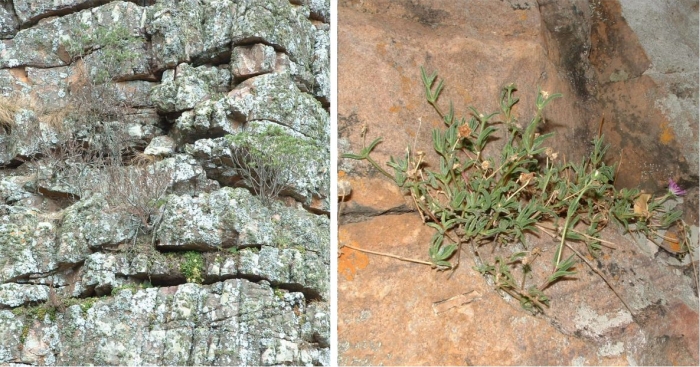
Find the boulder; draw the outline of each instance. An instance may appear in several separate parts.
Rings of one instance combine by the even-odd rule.
[[[231,76],[229,70],[217,67],[201,66],[194,68],[189,65],[183,63],[173,70],[168,70],[164,72],[161,83],[151,89],[151,100],[161,113],[166,113],[181,112],[185,110],[190,110],[202,102],[209,99],[217,100],[216,95],[222,95],[230,90]]]
[[[8,354],[3,356],[22,363],[75,364],[79,363],[114,364],[125,361],[130,364],[247,365],[260,365],[264,363],[295,364],[329,364],[327,352],[309,351],[308,345],[314,341],[302,336],[302,316],[307,310],[302,294],[293,292],[276,293],[268,286],[241,279],[235,279],[208,285],[186,284],[175,287],[151,288],[140,290],[125,289],[106,299],[90,299],[58,311],[51,317],[35,318],[29,314],[14,317],[9,311],[0,311],[0,324],[6,330],[17,330],[14,334],[5,333],[0,342]],[[23,353],[12,353],[18,345],[24,345]],[[23,337],[21,331],[28,325],[34,325]]]
[[[564,94],[545,108],[546,124],[541,132],[554,132],[557,136],[546,143],[571,163],[590,153],[590,142],[601,130],[612,147],[607,156],[611,163],[623,159],[617,174],[619,186],[639,186],[658,195],[667,191],[668,179],[680,180],[687,189],[685,221],[697,229],[697,164],[689,168],[698,151],[680,140],[697,136],[697,118],[682,106],[697,105],[697,12],[689,2],[595,2],[573,1],[479,1],[463,4],[422,1],[339,2],[338,47],[338,153],[358,153],[376,138],[384,137],[371,156],[384,169],[391,156],[404,158],[407,152],[425,151],[424,164],[434,169],[441,166],[439,156],[433,149],[431,130],[445,126],[426,100],[419,67],[444,79],[444,90],[437,103],[445,112],[452,100],[456,116],[470,118],[469,105],[484,113],[499,112],[498,96],[502,87],[512,82],[518,86],[516,113],[522,123],[533,114],[538,88],[551,93],[560,92]],[[531,316],[512,297],[494,291],[494,282],[484,279],[474,268],[480,265],[466,242],[459,253],[460,265],[454,272],[440,273],[416,262],[429,260],[428,250],[433,232],[414,210],[413,200],[364,160],[339,159],[339,177],[351,184],[352,193],[339,204],[338,315],[339,364],[435,365],[440,364],[698,364],[696,327],[698,316],[697,285],[690,261],[670,264],[671,255],[652,244],[638,244],[612,225],[602,235],[617,247],[596,259],[577,260],[576,275],[545,289],[552,302],[543,315]],[[526,252],[538,246],[544,253],[532,266],[534,274],[549,272],[556,242],[544,232],[526,239],[525,244],[484,245],[477,250],[490,256],[512,246]],[[657,70],[648,62],[653,44],[666,51],[653,64],[668,72],[674,64],[675,91],[652,79]],[[674,32],[658,28],[673,18],[679,28]],[[633,30],[636,16],[637,27],[647,28],[643,42]],[[354,247],[399,257],[404,260],[358,251]],[[675,107],[662,113],[659,107],[673,99]],[[507,141],[500,135],[491,142],[499,148]],[[658,252],[650,253],[640,248],[653,245]],[[584,253],[582,244],[570,243]],[[594,270],[606,276],[609,286]],[[441,350],[434,355],[424,350]],[[394,330],[406,331],[398,337]]]
[[[2,205],[2,216],[0,220],[0,243],[4,244],[0,248],[0,260],[1,268],[0,279],[3,283],[34,274],[45,274],[58,268],[59,262],[57,251],[59,244],[57,223],[51,220],[42,220],[42,215],[35,210],[17,206],[8,206]]]

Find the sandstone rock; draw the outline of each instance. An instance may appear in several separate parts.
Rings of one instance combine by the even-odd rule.
[[[33,319],[29,316],[10,318],[4,310],[0,316],[5,330],[13,329],[20,330],[28,323],[35,325],[22,341],[19,337],[2,339],[5,360],[13,359],[23,363],[75,364],[80,363],[111,364],[124,361],[135,364],[234,364],[259,365],[266,361],[296,364],[323,362],[307,356],[315,354],[319,358],[318,348],[308,347],[315,341],[302,339],[300,318],[295,312],[305,313],[306,306],[300,293],[286,293],[280,298],[268,286],[237,279],[205,286],[189,284],[168,288],[151,288],[135,292],[129,289],[121,291],[116,297],[68,307],[65,311],[56,313],[55,319]],[[21,343],[25,349],[21,354],[16,352]],[[313,353],[301,353],[307,347]],[[36,354],[27,354],[29,349]]]
[[[214,60],[231,52],[230,47],[232,39],[230,31],[236,12],[234,2],[229,0],[221,1],[209,0],[202,2],[189,0],[185,1],[168,0],[159,2],[148,8],[148,22],[146,28],[147,33],[151,36],[153,44],[153,52],[158,69],[173,68],[180,63],[196,61],[202,63]]]
[[[275,72],[279,74],[288,73],[295,84],[300,91],[306,93],[311,93],[313,90],[314,80],[314,76],[309,69],[291,60],[287,54],[278,51],[275,66]]]
[[[226,101],[235,114],[245,116],[247,121],[262,120],[267,120],[276,122],[317,141],[327,144],[329,140],[329,118],[327,112],[323,110],[319,102],[310,96],[300,92],[287,75],[266,74],[251,78],[240,84],[228,94]]]
[[[270,208],[263,206],[258,198],[253,196],[246,189],[233,189],[229,187],[224,187],[210,194],[201,194],[195,198],[188,196],[169,196],[158,231],[159,247],[166,248],[212,250],[234,246],[241,247],[259,245],[292,247],[297,246],[322,254],[328,243],[329,239],[323,232],[328,223],[327,219],[317,218],[304,212],[284,207],[279,203]]]
[[[0,221],[0,243],[4,244],[0,248],[0,257],[2,266],[0,275],[0,279],[3,283],[21,277],[25,277],[33,273],[45,274],[58,268],[58,260],[55,255],[58,244],[56,224],[51,221],[43,221],[39,214],[34,210],[16,206],[3,206],[3,215]]]
[[[163,160],[156,163],[151,170],[153,172],[165,172],[170,177],[169,192],[179,195],[187,194],[193,196],[200,192],[209,192],[220,189],[216,181],[208,179],[203,169],[193,157],[183,154],[177,154],[172,157]]]
[[[243,79],[261,74],[272,72],[274,69],[276,61],[276,54],[273,47],[263,44],[257,44],[250,46],[239,46],[233,48],[231,60],[231,72],[235,78]]]
[[[59,235],[60,239],[57,255],[57,262],[75,264],[88,258],[89,250],[97,250],[103,246],[113,246],[132,239],[138,231],[139,222],[131,215],[125,212],[111,211],[106,199],[101,194],[96,194],[88,198],[80,201],[66,209],[64,215]]]
[[[82,293],[91,294],[96,294],[99,296],[106,294],[113,289],[123,285],[127,282],[126,276],[133,274],[129,261],[125,256],[97,252],[89,255],[85,260],[81,276],[80,285]]]
[[[0,337],[0,358],[7,361],[12,360],[19,360],[21,351],[19,347],[23,328],[23,321],[15,316],[10,310],[0,310],[0,329],[11,331],[2,334]]]
[[[288,1],[282,0],[269,1],[255,0],[244,0],[236,4],[236,18],[232,24],[231,31],[232,40],[234,44],[249,43],[253,41],[262,41],[267,44],[271,45],[288,54],[291,60],[305,67],[311,67],[314,39],[313,34],[314,28],[308,19],[309,15],[309,8],[305,6],[297,7],[292,7]],[[269,24],[275,24],[273,29]]]
[[[167,113],[179,112],[192,109],[200,103],[219,94],[228,92],[231,81],[231,76],[228,70],[216,67],[202,66],[194,68],[187,64],[181,64],[174,70],[168,70],[164,72],[161,84],[155,87],[151,91],[151,100],[161,113]]]
[[[4,3],[0,5],[0,39],[12,38],[16,33],[19,27],[19,22],[15,14],[11,3]]]
[[[106,77],[125,78],[149,74],[144,44],[145,40],[139,33],[142,12],[140,6],[127,2],[114,2],[103,6],[56,18],[18,32],[13,39],[4,41],[0,47],[0,68],[21,66],[52,67],[68,65],[73,58],[94,50],[87,62],[89,75],[96,76],[110,65]],[[60,42],[54,42],[53,35],[61,35]],[[115,41],[113,37],[121,37],[125,35],[131,38],[123,38]],[[99,66],[104,69],[96,70]]]
[[[20,200],[31,196],[31,193],[23,189],[24,184],[30,180],[30,177],[15,176],[11,177],[5,177],[0,180],[0,199],[3,203],[8,204],[13,204]]]
[[[48,286],[40,285],[11,283],[0,284],[0,305],[7,307],[15,307],[27,304],[33,302],[42,302],[48,299],[49,290]]]
[[[171,138],[167,136],[159,136],[153,138],[149,144],[144,150],[144,154],[155,156],[168,156],[172,155],[175,151],[176,146],[175,141]]]
[[[316,36],[316,40],[314,48],[314,54],[312,66],[312,72],[315,77],[315,81],[313,89],[313,93],[321,102],[325,104],[329,103],[330,93],[330,31],[326,29],[320,29],[315,32]]]
[[[267,246],[262,246],[258,253],[245,248],[240,253],[239,274],[246,277],[262,278],[279,285],[304,292],[311,299],[319,297],[325,300],[329,299],[329,293],[327,272],[328,264],[325,257],[311,251],[307,252],[304,248],[300,246],[301,251],[296,248],[278,248]],[[278,246],[286,246],[286,244],[278,244]]]
[[[95,1],[69,0],[56,2],[19,0],[0,4],[0,292],[0,313],[0,364],[55,365],[59,364],[330,365],[330,338],[329,131],[327,67],[330,2],[318,1],[301,3],[221,0]],[[264,145],[266,154],[284,155],[271,148],[290,148],[263,134],[273,126],[303,154],[287,158],[294,173],[279,200],[261,200],[252,186],[241,184],[241,168],[231,161],[232,137],[248,135],[252,143]],[[263,49],[264,62],[249,71],[235,51]]]
[[[316,143],[291,129],[283,128],[281,134],[272,137],[266,133],[266,129],[279,126],[275,123],[260,120],[249,123],[248,128],[242,132],[246,134],[248,142],[254,146],[259,147],[264,154],[278,155],[278,152],[289,151],[290,147],[277,146],[284,143],[290,138],[296,140],[293,148],[294,154],[281,155],[280,158],[290,157],[285,159],[283,164],[290,176],[286,183],[287,187],[281,194],[292,196],[307,206],[314,205],[315,200],[321,201],[314,209],[328,212],[330,208],[328,198],[329,176],[327,175],[329,162],[323,158],[329,156],[325,146]],[[186,150],[201,162],[202,166],[207,172],[207,176],[217,181],[222,185],[235,185],[241,178],[241,173],[233,160],[232,153],[233,144],[226,138],[200,139],[193,144],[187,146]]]
[[[88,4],[89,0],[71,0],[59,2],[41,1],[36,1],[18,0],[13,2],[16,13],[22,24],[37,22],[39,19],[48,17],[54,15],[83,8]],[[108,2],[99,0],[90,4],[92,6]]]
[[[231,112],[226,99],[221,99],[217,100],[207,100],[196,106],[193,110],[185,111],[177,119],[170,132],[170,135],[178,144],[191,143],[199,139],[208,138],[219,137],[236,132],[242,124],[244,120],[242,116],[238,116]]]
[[[446,87],[438,103],[445,110],[452,99],[458,117],[467,113],[469,105],[488,112],[498,111],[498,88],[514,81],[518,87],[517,118],[531,117],[538,86],[546,91],[563,93],[565,97],[547,106],[545,131],[557,134],[550,144],[570,161],[587,153],[588,141],[597,134],[603,110],[605,114],[604,132],[614,147],[625,141],[623,160],[628,162],[625,186],[639,186],[640,162],[650,162],[663,151],[670,157],[680,157],[674,141],[660,150],[642,142],[656,138],[657,113],[645,123],[635,122],[654,106],[655,100],[667,94],[643,75],[649,72],[633,33],[628,31],[616,2],[544,1],[473,2],[457,8],[447,3],[421,2],[371,2],[343,1],[339,6],[338,47],[339,153],[359,152],[377,137],[384,137],[371,156],[385,169],[390,156],[404,157],[407,149],[426,152],[426,165],[439,168],[439,158],[432,150],[431,130],[443,124],[425,99],[418,67],[425,66],[428,73],[437,70]],[[638,250],[637,245],[611,228],[603,235],[618,247],[590,263],[607,278],[631,308],[629,312],[611,290],[582,260],[578,262],[575,279],[559,282],[545,290],[553,301],[545,316],[533,317],[523,312],[518,303],[493,291],[493,285],[473,270],[472,250],[462,249],[460,267],[452,274],[437,273],[424,265],[360,252],[348,246],[425,261],[432,232],[417,214],[411,214],[412,200],[367,162],[342,159],[337,164],[353,189],[350,197],[340,204],[338,310],[339,364],[576,364],[697,363],[697,333],[678,324],[697,324],[697,296],[690,268],[669,267],[662,257],[664,250],[651,257]],[[527,238],[528,245],[552,250],[551,237]],[[551,251],[532,266],[542,274],[551,270]],[[668,169],[648,190],[659,190]],[[486,245],[481,252],[501,254],[496,246]],[[673,159],[665,167],[686,165]],[[616,161],[620,150],[608,156]],[[692,30],[695,23],[682,23]],[[440,350],[433,355],[425,350]],[[504,139],[493,141],[497,147]]]
[[[310,8],[310,18],[321,21],[325,23],[330,23],[330,0],[309,0],[305,1],[307,6]]]
[[[17,157],[29,157],[39,152],[42,141],[46,142],[57,141],[57,136],[53,129],[49,126],[39,121],[34,111],[22,108],[15,111],[12,120],[10,134],[6,135],[0,135],[0,164],[8,164],[16,160]]]

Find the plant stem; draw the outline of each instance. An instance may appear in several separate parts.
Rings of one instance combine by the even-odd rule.
[[[555,264],[555,269],[557,269],[559,265],[564,244],[566,239],[566,235],[571,218],[573,217],[578,206],[580,200],[584,194],[588,189],[592,181],[593,180],[589,180],[584,186],[576,199],[570,205],[567,215],[566,221],[562,230],[561,241],[558,247],[557,252],[557,258]]]
[[[389,178],[393,180],[395,178],[387,172],[387,171],[380,167],[378,163],[371,158],[370,159],[369,155],[364,158],[369,162],[378,170],[383,174]]]
[[[360,248],[345,244],[344,247],[350,248],[354,250],[372,254],[387,257],[393,258],[404,261],[410,262],[432,266],[434,266],[434,264],[430,262],[402,257],[400,256],[386,253],[378,252],[373,251]]]

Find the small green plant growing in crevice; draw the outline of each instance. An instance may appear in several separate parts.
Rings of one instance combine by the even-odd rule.
[[[443,121],[445,128],[432,130],[433,148],[439,157],[439,167],[430,167],[424,161],[425,153],[408,148],[404,157],[391,157],[387,164],[394,172],[389,172],[371,158],[370,153],[382,141],[379,137],[356,154],[342,154],[344,158],[366,160],[410,195],[424,224],[436,230],[427,249],[431,265],[439,270],[456,269],[460,258],[452,259],[464,246],[468,246],[476,264],[475,269],[492,280],[496,287],[517,299],[525,309],[541,311],[550,304],[544,291],[555,282],[576,274],[577,256],[603,277],[570,242],[584,243],[589,256],[598,257],[604,247],[614,247],[598,235],[609,222],[614,222],[626,229],[638,231],[652,239],[659,237],[659,230],[675,226],[685,235],[680,239],[684,252],[689,250],[690,239],[679,210],[664,210],[661,204],[675,195],[671,193],[654,199],[636,189],[617,190],[613,187],[615,167],[606,164],[603,159],[607,148],[601,134],[593,138],[591,155],[577,162],[562,162],[553,150],[543,145],[554,133],[541,134],[537,131],[546,123],[543,111],[550,102],[562,96],[539,90],[537,95],[535,116],[523,126],[512,111],[520,99],[515,96],[516,86],[510,83],[501,90],[499,101],[500,111],[487,114],[470,106],[470,117],[457,118],[451,102],[446,113],[437,103],[444,85],[441,79],[436,84],[437,72],[429,75],[421,67],[421,75],[427,100]],[[557,239],[550,274],[541,279],[534,279],[531,266],[543,251],[527,244],[526,234],[543,232]],[[485,147],[498,140],[504,142],[499,154],[486,154]]]
[[[182,261],[180,266],[180,270],[183,275],[188,283],[196,283],[200,284],[203,282],[205,273],[203,256],[200,252],[196,251],[188,251],[183,253],[182,257]]]
[[[277,287],[276,286],[273,290],[274,294],[278,299],[283,300],[286,292],[281,289]]]

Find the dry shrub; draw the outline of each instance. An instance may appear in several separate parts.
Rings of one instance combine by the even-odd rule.
[[[131,165],[140,167],[144,167],[152,164],[160,160],[161,158],[157,156],[147,154],[143,152],[135,152],[130,160]]]
[[[140,220],[141,228],[148,232],[152,229],[153,217],[159,210],[163,203],[163,199],[171,183],[172,171],[164,168],[158,169],[154,165],[146,166],[131,166],[109,165],[104,168],[104,174],[100,190],[107,200],[112,209],[125,211]]]
[[[20,109],[16,102],[6,97],[0,97],[0,128],[10,131],[14,123],[15,114]]]

